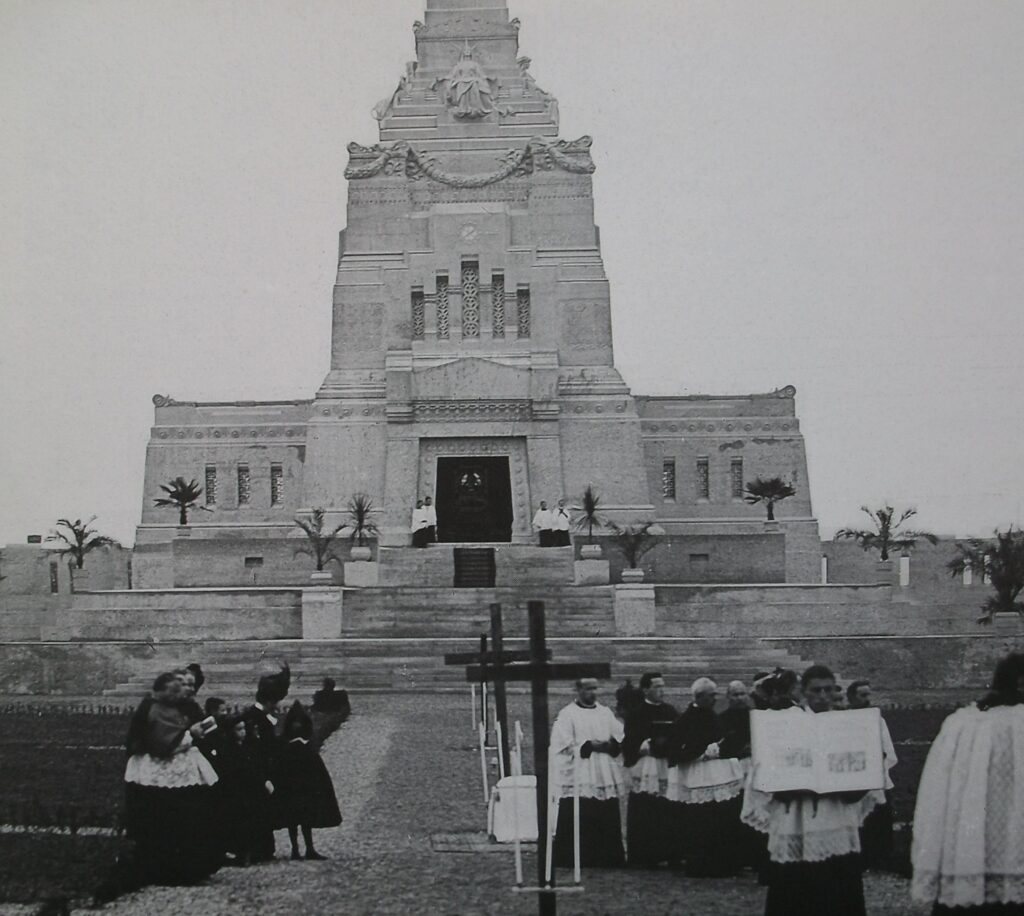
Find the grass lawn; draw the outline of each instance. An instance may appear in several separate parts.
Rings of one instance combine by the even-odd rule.
[[[71,831],[62,834],[0,832],[0,902],[31,902],[53,896],[87,897],[114,860],[124,839],[119,836],[75,834],[80,827],[119,828],[123,796],[124,753],[123,744],[130,716],[126,713],[92,714],[4,712],[0,714],[0,825],[7,827],[59,827]],[[343,722],[342,716],[313,713],[316,742],[321,742]]]

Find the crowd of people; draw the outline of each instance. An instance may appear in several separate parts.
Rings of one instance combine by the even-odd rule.
[[[178,885],[199,883],[223,866],[245,867],[275,858],[275,830],[288,830],[292,859],[321,860],[327,858],[315,848],[313,830],[337,826],[342,820],[331,779],[314,743],[314,726],[311,714],[299,700],[285,705],[291,682],[288,666],[259,678],[253,703],[240,712],[229,712],[224,700],[211,696],[201,705],[196,695],[205,682],[201,666],[195,664],[159,675],[132,715],[126,740],[125,795],[125,831],[130,844],[94,894],[99,903],[147,884]],[[328,683],[314,698],[314,708],[337,708],[338,693]]]
[[[889,793],[896,754],[883,718],[879,738],[883,772],[880,787],[858,792],[759,791],[751,775],[751,710],[761,710],[783,717],[871,707],[871,682],[857,679],[843,688],[825,665],[812,665],[799,676],[789,669],[757,673],[750,688],[736,680],[725,689],[726,709],[717,713],[718,687],[709,677],[698,678],[690,687],[691,701],[681,711],[664,700],[665,680],[659,671],[645,672],[636,688],[629,682],[617,691],[615,711],[597,702],[598,681],[586,678],[576,681],[576,699],[558,713],[551,735],[551,786],[558,803],[553,854],[555,865],[572,866],[574,859],[574,808],[578,797],[579,851],[582,867],[677,868],[694,877],[720,877],[750,867],[767,887],[765,916],[863,916],[865,910],[862,871],[885,861],[891,853],[893,821]],[[990,694],[976,705],[950,716],[935,742],[920,782],[914,832],[914,898],[933,904],[935,914],[1024,916],[1024,653],[1001,661]],[[626,810],[625,847],[620,811]]]

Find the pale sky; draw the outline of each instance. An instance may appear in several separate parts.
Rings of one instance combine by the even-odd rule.
[[[990,0],[909,2],[509,0],[536,81],[559,98],[563,137],[594,136],[596,208],[611,289],[617,365],[635,393],[750,393],[793,384],[807,447],[813,502],[824,536],[857,520],[861,503],[918,506],[920,527],[947,534],[980,533],[1022,521],[1024,316],[1024,4]],[[98,527],[130,544],[139,518],[143,468],[155,392],[187,400],[308,398],[327,374],[338,230],[344,226],[346,143],[376,141],[372,104],[392,91],[413,51],[412,21],[422,17],[422,0],[175,0],[0,0],[0,469],[0,545],[48,531],[58,516],[99,516]]]

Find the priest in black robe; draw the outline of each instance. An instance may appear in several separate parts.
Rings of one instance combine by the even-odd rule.
[[[669,770],[667,796],[675,806],[678,844],[686,863],[686,873],[692,877],[718,877],[734,873],[738,869],[737,852],[739,818],[744,772],[738,760],[720,756],[724,731],[714,708],[717,700],[717,685],[709,677],[697,678],[691,688],[693,699],[673,725],[669,737]]]
[[[679,861],[679,852],[676,847],[673,808],[666,796],[668,773],[668,735],[678,714],[676,708],[663,700],[665,681],[659,672],[648,672],[642,675],[639,684],[644,698],[626,718],[623,745],[623,765],[628,769],[627,782],[629,789],[627,812],[627,857],[629,865],[637,867],[654,867],[662,863],[673,863]]]

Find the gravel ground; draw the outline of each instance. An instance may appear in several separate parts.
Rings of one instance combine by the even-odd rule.
[[[508,914],[514,916],[536,913],[536,897],[514,893],[512,852],[433,852],[430,843],[431,834],[483,831],[485,823],[479,768],[466,698],[447,695],[422,697],[360,695],[353,716],[324,744],[323,756],[333,776],[345,820],[340,829],[318,832],[317,845],[331,860],[321,863],[292,862],[286,859],[244,870],[224,869],[203,886],[191,888],[148,888],[105,907],[100,912],[114,916],[213,916],[230,913],[291,914],[464,914]],[[560,914],[685,914],[689,916],[754,916],[763,912],[764,891],[750,874],[735,879],[693,880],[671,872],[585,871],[585,893],[560,895],[558,905]],[[927,912],[910,904],[905,879],[872,874],[865,881],[870,916],[908,916]],[[511,714],[529,722],[528,697],[510,697]],[[278,834],[278,854],[287,853],[284,832]],[[535,874],[532,854],[525,863],[527,876]],[[9,912],[24,914],[31,910],[17,907]]]

